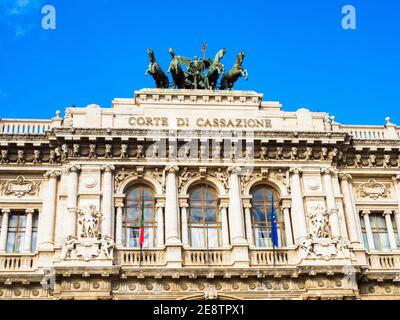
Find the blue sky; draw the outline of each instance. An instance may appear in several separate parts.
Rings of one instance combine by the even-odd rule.
[[[389,116],[400,126],[400,1],[388,0],[302,0],[190,1],[72,0],[0,0],[0,118],[50,118],[57,111],[73,105],[80,106],[95,103],[109,108],[114,97],[132,97],[134,90],[154,86],[152,78],[143,76],[148,64],[147,48],[152,47],[160,64],[166,71],[170,58],[167,49],[172,46],[178,54],[188,56],[201,55],[201,43],[207,42],[210,57],[222,48],[227,48],[227,53],[223,61],[226,68],[231,68],[237,53],[242,50],[247,51],[244,66],[249,70],[249,81],[239,80],[236,89],[253,90],[264,93],[264,100],[279,100],[288,112],[304,106],[313,111],[324,111],[336,116],[338,122],[350,124],[384,124],[384,117]],[[57,30],[43,30],[41,9],[44,4],[54,5],[57,11]],[[341,25],[342,7],[347,4],[355,6],[357,13],[357,30],[344,30]]]

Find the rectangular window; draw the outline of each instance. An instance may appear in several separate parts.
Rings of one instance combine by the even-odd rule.
[[[369,216],[375,247],[376,250],[385,251],[390,251],[390,245],[388,232],[385,218],[382,213],[374,213]]]
[[[360,222],[361,222],[361,226],[363,239],[364,247],[365,249],[369,249],[368,239],[367,235],[367,231],[366,230],[364,217],[361,217]]]
[[[32,218],[32,231],[31,248],[31,252],[35,252],[36,250],[37,243],[38,225],[39,216],[36,214],[34,214]]]
[[[26,224],[26,214],[12,213],[9,218],[8,228],[7,241],[6,249],[7,253],[22,253],[24,249],[24,244]]]
[[[398,229],[398,227],[396,223],[395,217],[393,214],[391,218],[392,220],[392,222],[394,234],[396,242],[396,246],[399,250],[400,246],[400,239]]]

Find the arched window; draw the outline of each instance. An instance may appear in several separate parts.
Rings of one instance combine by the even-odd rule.
[[[123,225],[122,240],[125,247],[132,248],[139,248],[139,238],[141,226],[141,221],[142,213],[144,213],[144,240],[143,247],[155,247],[156,243],[156,234],[157,226],[154,194],[152,189],[144,185],[136,185],[128,190],[126,193],[126,205],[123,214]]]
[[[255,243],[257,247],[272,247],[272,213],[274,209],[277,215],[278,247],[282,247],[286,245],[284,229],[283,215],[281,213],[279,207],[279,200],[277,195],[274,190],[267,186],[258,186],[252,190],[252,211],[251,218]]]
[[[189,205],[188,228],[190,243],[191,246],[195,248],[216,248],[220,246],[221,242],[221,217],[218,205],[218,196],[216,190],[212,187],[206,184],[202,184],[194,187],[189,193]]]

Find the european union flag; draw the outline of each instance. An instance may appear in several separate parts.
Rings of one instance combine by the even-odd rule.
[[[275,211],[274,202],[274,197],[272,194],[272,199],[271,218],[271,234],[270,232],[273,248],[277,248],[279,243],[278,244],[279,239],[278,234],[278,225],[277,227],[278,217],[276,209]]]

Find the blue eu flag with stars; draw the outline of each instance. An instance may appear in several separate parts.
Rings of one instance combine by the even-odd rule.
[[[278,228],[277,223],[278,217],[277,212],[274,206],[274,195],[272,195],[272,199],[271,218],[271,232],[270,234],[273,247],[273,248],[277,248],[278,246]]]

